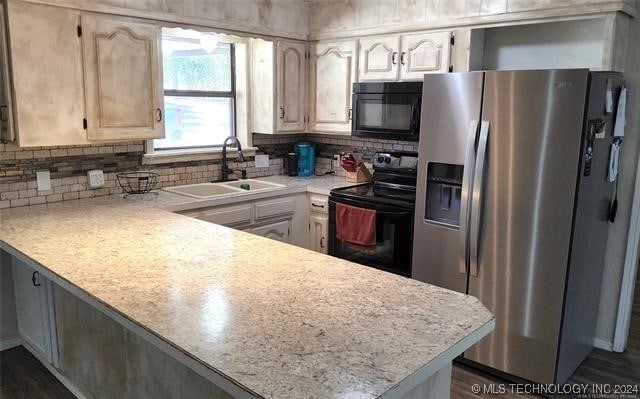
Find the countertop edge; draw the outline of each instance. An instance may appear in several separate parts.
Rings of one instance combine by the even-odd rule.
[[[494,330],[495,326],[495,317],[494,317],[446,350],[438,355],[431,361],[423,366],[407,377],[395,386],[382,394],[379,399],[388,399],[401,397],[409,392],[414,388],[451,362],[457,357]]]
[[[136,321],[67,280],[4,241],[0,238],[0,248],[28,265],[50,280],[129,330],[138,335],[157,348],[178,361],[204,378],[230,394],[235,398],[246,399],[264,398],[263,397],[220,371],[207,364],[193,355]]]

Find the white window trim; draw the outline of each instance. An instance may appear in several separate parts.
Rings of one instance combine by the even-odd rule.
[[[249,119],[248,101],[249,57],[249,39],[229,35],[223,32],[216,32],[223,34],[224,38],[219,41],[236,45],[236,93],[236,128],[235,135],[243,146],[243,156],[254,156],[258,148],[252,146],[252,136],[248,129]],[[200,147],[177,149],[155,150],[153,139],[145,141],[145,153],[142,160],[142,165],[151,165],[182,162],[208,160],[222,159],[222,146],[210,147]],[[197,30],[203,32],[215,32],[214,30],[196,28],[189,26],[168,25],[165,27],[178,27]],[[227,148],[227,156],[231,159],[237,158],[237,148]],[[240,63],[243,58],[244,62]]]
[[[171,163],[195,161],[202,161],[222,159],[222,147],[197,148],[173,150],[162,150],[155,153],[153,149],[153,140],[148,140],[145,145],[146,149],[142,159],[142,165],[153,165]],[[252,157],[256,155],[257,147],[252,147],[244,148],[243,146],[242,151],[244,156]],[[237,158],[238,154],[237,148],[230,146],[227,150],[227,157],[231,159]]]

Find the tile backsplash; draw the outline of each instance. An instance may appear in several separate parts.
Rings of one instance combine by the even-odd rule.
[[[116,181],[116,174],[123,171],[150,170],[159,173],[158,187],[207,182],[221,178],[221,160],[195,161],[158,165],[142,165],[144,146],[142,140],[122,143],[79,146],[20,148],[12,144],[0,144],[0,208],[17,207],[114,194],[122,192]],[[366,139],[348,136],[302,133],[304,134],[276,135],[253,134],[253,145],[259,148],[258,154],[269,154],[271,164],[266,168],[255,168],[254,157],[246,157],[246,162],[230,165],[246,171],[249,178],[260,177],[285,173],[283,159],[298,140],[307,140],[316,144],[316,173],[321,174],[333,170],[338,175],[345,175],[337,162],[332,162],[332,155],[347,151],[370,167],[373,154],[377,151],[417,151],[416,143],[388,140]],[[105,187],[98,189],[87,189],[85,172],[92,169],[103,169],[105,176]],[[38,192],[35,176],[37,170],[49,170],[51,174],[51,190]]]

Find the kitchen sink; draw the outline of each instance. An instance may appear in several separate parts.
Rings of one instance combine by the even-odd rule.
[[[194,184],[163,188],[164,190],[178,194],[201,199],[222,196],[226,196],[232,194],[241,194],[245,191],[238,188],[229,186],[219,183],[202,183],[198,184]]]
[[[164,188],[164,190],[170,192],[199,199],[204,199],[242,195],[253,193],[286,188],[283,184],[271,183],[253,179],[245,179],[229,182],[207,183],[203,183],[170,187]],[[244,187],[248,186],[248,189],[240,187]]]
[[[250,191],[250,192],[270,190],[286,188],[286,186],[281,184],[267,182],[259,180],[251,179],[243,179],[245,180],[240,180],[222,183],[218,183],[230,187],[239,188],[245,191]],[[248,185],[248,190],[246,188],[242,188],[242,186],[245,186]]]

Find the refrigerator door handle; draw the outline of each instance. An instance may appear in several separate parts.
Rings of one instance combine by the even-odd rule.
[[[473,175],[475,156],[475,145],[479,124],[479,120],[472,120],[469,127],[467,138],[462,184],[461,193],[460,218],[460,237],[463,249],[462,258],[459,263],[459,272],[463,274],[468,274],[469,244],[469,221],[470,211],[469,213],[471,186],[473,179]]]
[[[480,131],[478,140],[476,161],[474,170],[472,196],[471,203],[470,228],[469,239],[469,264],[470,274],[475,277],[478,277],[479,265],[478,259],[480,240],[480,229],[482,209],[482,202],[484,178],[484,171],[486,159],[486,152],[490,126],[490,123],[486,121],[481,121]]]

